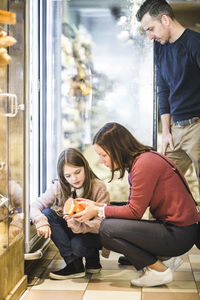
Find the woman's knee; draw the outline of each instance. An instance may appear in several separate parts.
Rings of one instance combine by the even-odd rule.
[[[100,226],[99,233],[99,234],[102,240],[103,237],[104,238],[111,238],[111,237],[113,233],[116,228],[116,223],[114,219],[107,219],[103,220]]]

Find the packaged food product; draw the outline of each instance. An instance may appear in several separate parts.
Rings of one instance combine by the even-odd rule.
[[[85,205],[84,204],[79,202],[77,199],[70,198],[65,202],[64,206],[63,211],[64,214],[71,215],[78,213],[84,210],[85,209]]]

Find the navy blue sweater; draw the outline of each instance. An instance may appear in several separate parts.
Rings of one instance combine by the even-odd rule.
[[[154,57],[157,70],[157,80],[160,114],[170,113],[174,121],[186,120],[196,116],[200,117],[200,33],[187,29],[186,29],[180,37],[173,43],[167,43],[162,45],[158,42],[154,41]]]

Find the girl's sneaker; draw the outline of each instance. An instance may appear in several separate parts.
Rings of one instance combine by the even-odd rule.
[[[86,258],[86,262],[85,266],[86,270],[86,273],[92,274],[96,274],[100,272],[102,268],[102,267],[99,261],[99,257],[98,260],[95,256],[95,258]]]
[[[70,263],[64,268],[57,271],[51,272],[49,274],[50,278],[59,280],[76,278],[80,278],[85,276],[85,271],[84,266],[82,262],[82,258],[80,258]]]

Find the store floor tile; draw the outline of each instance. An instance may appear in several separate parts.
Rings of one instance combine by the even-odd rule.
[[[28,277],[28,287],[26,292],[21,296],[20,300],[49,300],[53,299],[62,300],[66,299],[73,300],[116,300],[120,299],[133,300],[153,300],[157,299],[162,300],[200,300],[200,251],[194,246],[189,252],[182,256],[183,263],[175,273],[173,282],[163,286],[148,288],[143,288],[135,287],[130,285],[130,280],[141,275],[133,266],[122,266],[117,263],[120,254],[111,252],[109,259],[101,257],[102,270],[99,274],[87,275],[85,278],[64,280],[51,280],[48,275],[50,271],[62,268],[65,264],[62,259],[56,248],[52,243],[49,249],[41,260],[33,262],[31,267],[27,267],[26,270]]]

